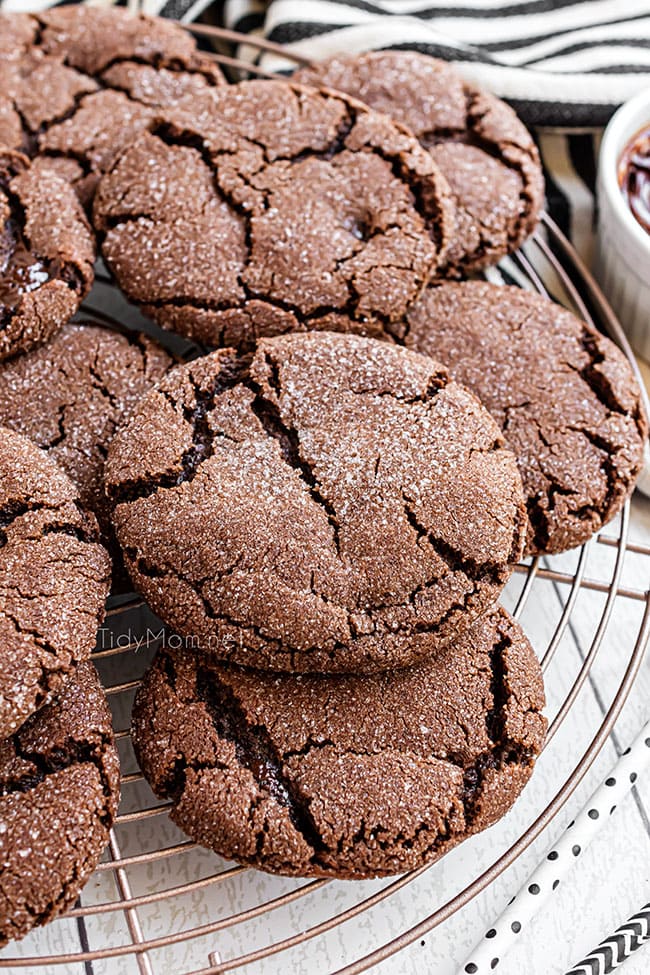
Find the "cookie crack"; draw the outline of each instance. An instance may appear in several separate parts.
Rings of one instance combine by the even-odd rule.
[[[411,624],[407,623],[391,628],[391,632],[397,633],[410,632],[422,634],[434,634],[442,630],[454,615],[464,616],[471,607],[474,597],[480,594],[480,587],[476,582],[473,587],[464,594],[462,600],[454,602],[435,623],[428,623],[417,621]],[[417,587],[409,596],[410,605],[415,605],[418,595],[439,584],[439,579],[435,579]]]
[[[33,684],[34,689],[33,694],[34,708],[38,709],[48,701],[54,689],[58,689],[59,683],[58,679],[65,668],[60,664],[58,651],[48,640],[47,635],[34,628],[24,626],[16,615],[11,612],[5,605],[2,610],[2,616],[11,622],[17,634],[30,637],[35,645],[43,654],[47,655],[48,660],[39,660],[40,672]],[[10,706],[15,703],[12,699],[4,698]]]
[[[605,498],[600,508],[607,513],[615,503],[618,497],[625,489],[616,467],[616,456],[623,448],[612,445],[608,439],[587,428],[582,428],[578,431],[601,453],[601,467],[607,482],[607,490]],[[603,519],[602,514],[599,519],[602,523]]]
[[[57,408],[56,417],[57,429],[57,433],[52,439],[47,442],[47,449],[49,450],[61,444],[66,438],[66,425],[65,421],[66,417],[66,411],[68,407],[75,404],[66,404],[64,403]]]
[[[100,743],[72,738],[66,739],[63,746],[50,749],[46,754],[38,751],[22,748],[19,731],[12,738],[12,744],[17,758],[34,767],[33,771],[17,776],[13,781],[0,783],[0,797],[15,793],[25,793],[33,790],[50,776],[76,765],[89,764],[95,765],[106,789],[108,788],[101,762],[101,753],[110,743],[108,736],[101,736]]]
[[[10,501],[0,509],[0,548],[7,544],[8,538],[8,531],[16,520],[28,513],[43,510],[58,510],[45,504],[31,501],[27,502],[15,501]]]
[[[19,196],[9,185],[14,177],[10,174],[8,178],[0,176],[0,190],[5,196],[9,205],[10,214],[5,222],[2,234],[10,246],[4,267],[0,269],[3,274],[7,274],[15,263],[17,258],[21,260],[20,251],[30,261],[29,266],[24,268],[16,287],[16,296],[9,295],[0,302],[0,330],[6,329],[13,316],[19,311],[24,296],[45,286],[53,281],[60,281],[76,294],[83,296],[93,269],[89,266],[85,274],[81,267],[61,257],[52,258],[41,255],[34,250],[26,232],[27,208],[23,206]]]
[[[579,368],[567,362],[571,369],[577,372],[602,404],[606,407],[609,412],[618,414],[628,417],[629,413],[619,402],[613,389],[606,376],[596,368],[606,361],[606,355],[598,348],[597,339],[583,326],[580,343],[589,360],[583,367]],[[632,418],[641,434],[640,413],[640,408],[637,402],[637,408]]]
[[[289,750],[283,753],[283,759],[285,762],[293,758],[297,757],[304,758],[313,751],[320,750],[329,747],[336,748],[335,742],[329,738],[315,740],[310,734],[305,743],[299,748]],[[358,755],[362,755],[375,754],[368,752],[360,752],[354,751],[353,754]],[[350,753],[350,749],[346,749],[346,753]]]
[[[513,693],[508,684],[508,672],[505,656],[512,643],[507,634],[502,634],[489,653],[491,675],[490,680],[491,707],[486,712],[485,721],[487,734],[494,747],[476,756],[471,766],[465,766],[461,799],[465,812],[465,820],[471,828],[480,811],[478,807],[487,772],[491,770],[500,770],[505,766],[515,764],[532,767],[536,756],[533,750],[513,739],[507,733],[507,707]],[[538,708],[531,706],[527,709],[527,714],[539,714]],[[462,760],[458,764],[463,765]]]
[[[63,150],[50,148],[38,149],[38,156],[43,158],[71,160],[77,163],[84,177],[89,177],[93,172],[93,168],[87,156],[83,151],[70,148]]]
[[[323,842],[315,820],[309,808],[310,804],[294,781],[284,771],[283,758],[263,725],[250,723],[242,706],[234,691],[213,672],[199,667],[196,679],[197,696],[206,708],[218,736],[234,745],[236,758],[240,764],[251,772],[260,791],[285,808],[294,827],[316,854],[323,848]]]
[[[119,412],[120,406],[118,399],[107,386],[99,372],[97,363],[98,355],[97,350],[93,362],[88,364],[88,368],[92,387],[99,393],[102,398],[106,400],[114,411]]]
[[[339,123],[334,137],[326,149],[322,150],[309,149],[301,151],[294,156],[286,157],[293,164],[311,158],[317,158],[329,161],[341,153],[347,150],[346,141],[357,123],[357,116],[355,112],[348,107],[345,116]]]
[[[11,100],[11,107],[17,116],[19,120],[21,128],[21,151],[30,158],[33,157],[38,148],[37,146],[35,134],[31,129],[23,112],[18,105],[13,97]]]
[[[42,531],[42,535],[45,536],[52,534],[62,534],[74,538],[83,543],[91,543],[95,541],[94,533],[90,534],[86,527],[82,525],[69,522],[58,522],[44,525]]]
[[[341,559],[341,550],[340,527],[335,508],[323,493],[320,485],[308,460],[301,455],[299,435],[295,428],[286,424],[277,405],[264,395],[261,386],[252,379],[247,379],[246,386],[255,394],[250,407],[269,437],[277,441],[280,448],[280,455],[285,463],[295,470],[308,489],[311,497],[324,511],[332,531],[333,544],[337,555]],[[276,364],[266,352],[266,361],[278,377],[277,362]]]
[[[551,521],[545,509],[540,503],[541,498],[538,495],[526,498],[527,517],[533,533],[533,547],[536,552],[544,552],[548,545],[550,539],[551,529]],[[549,492],[545,491],[547,497]]]
[[[192,428],[192,445],[183,452],[179,469],[154,476],[122,480],[119,484],[107,484],[107,494],[110,500],[117,504],[128,503],[151,496],[159,490],[177,487],[194,479],[199,468],[214,454],[214,439],[218,436],[210,427],[209,416],[214,409],[219,396],[241,383],[248,369],[248,358],[230,359],[224,364],[210,386],[206,388],[192,380],[195,402],[192,407],[182,406],[183,417]],[[163,390],[158,391],[178,410],[178,403]]]
[[[39,138],[47,133],[49,129],[62,124],[71,119],[81,107],[86,98],[96,93],[99,89],[99,84],[98,87],[90,91],[81,91],[75,92],[71,95],[72,103],[70,106],[58,115],[53,116],[42,123],[35,129],[27,128],[28,133],[32,139],[37,140],[36,151],[41,152],[38,143]],[[76,69],[71,69],[85,79],[91,77],[80,72]],[[97,79],[90,79],[95,82]]]
[[[421,404],[427,406],[433,401],[440,391],[446,388],[449,381],[449,377],[445,369],[439,372],[431,373],[427,379],[427,384],[423,391],[408,395],[401,395],[396,391],[388,389],[361,389],[348,387],[349,392],[357,396],[370,395],[376,398],[388,398],[399,404],[408,405]]]
[[[182,471],[177,482],[179,484],[192,481],[201,465],[213,455],[215,436],[209,421],[210,414],[215,408],[217,398],[229,389],[237,386],[248,366],[245,360],[235,360],[222,367],[211,387],[206,390],[199,384],[192,380],[195,402],[193,409],[183,408],[185,419],[192,425],[192,447],[184,453],[182,460]]]
[[[375,153],[390,166],[392,174],[402,185],[406,186],[412,195],[415,209],[424,222],[427,231],[435,246],[438,266],[442,264],[447,245],[447,241],[451,235],[451,228],[447,225],[449,219],[437,194],[427,187],[426,182],[414,173],[410,173],[402,157],[398,154],[389,153],[377,146],[372,146],[368,151]],[[423,282],[422,290],[427,282]]]
[[[494,579],[495,583],[503,580],[504,570],[500,564],[492,561],[478,562],[457,549],[445,540],[437,536],[428,528],[420,522],[409,498],[402,492],[402,497],[405,515],[410,526],[416,534],[418,542],[426,541],[447,566],[451,573],[462,571],[472,582],[481,582],[488,576]]]
[[[97,75],[86,75],[92,78],[106,90],[116,90],[125,93],[135,103],[147,106],[148,102],[142,102],[130,95],[128,91],[106,82],[103,76],[112,68],[119,65],[128,65],[132,64],[140,66],[151,67],[157,70],[164,69],[174,73],[181,73],[200,74],[204,77],[212,77],[207,65],[203,68],[197,65],[193,58],[189,62],[181,58],[167,58],[164,53],[159,52],[149,59],[135,54],[124,56],[117,55],[105,64]]]

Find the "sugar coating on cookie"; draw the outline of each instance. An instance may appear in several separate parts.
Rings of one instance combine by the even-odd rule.
[[[51,172],[37,170],[19,153],[0,149],[0,360],[33,349],[49,340],[73,315],[92,285],[95,243],[86,219],[74,192],[67,182]]]
[[[538,151],[530,134],[511,108],[497,97],[465,80],[455,68],[444,62],[413,51],[386,50],[346,56],[337,56],[297,71],[293,78],[305,84],[325,85],[348,93],[407,126],[430,152],[449,183],[456,207],[456,230],[447,255],[448,271],[469,270],[495,263],[504,255],[516,249],[535,227],[543,204],[544,184]]]
[[[142,333],[115,331],[96,323],[87,321],[66,325],[48,345],[0,365],[0,423],[27,436],[52,457],[77,486],[82,504],[97,516],[103,536],[107,540],[112,537],[109,506],[105,495],[103,470],[109,444],[116,430],[128,417],[138,401],[169,369],[173,361],[161,346]]]
[[[72,181],[85,203],[91,199],[98,176],[120,150],[132,142],[161,107],[177,104],[225,81],[214,61],[197,51],[194,39],[185,29],[162,19],[133,15],[123,9],[75,6],[43,11],[33,15],[0,14],[0,143],[38,157],[37,168],[54,170]]]
[[[643,464],[643,451],[648,432],[639,386],[623,353],[610,340],[553,301],[515,287],[504,287],[482,282],[448,283],[428,289],[408,314],[406,344],[417,351],[437,357],[447,365],[452,376],[473,391],[492,414],[517,457],[526,496],[529,523],[526,549],[531,554],[560,552],[582,543],[614,517],[630,494]]]
[[[454,226],[448,188],[429,154],[403,128],[350,98],[276,81],[250,81],[209,92],[194,102],[190,111],[171,110],[120,157],[101,182],[94,204],[94,224],[102,239],[102,252],[124,293],[160,324],[212,346],[251,346],[257,337],[297,330],[351,328],[371,334],[400,319],[442,261]]]
[[[196,841],[231,859],[282,874],[360,878],[398,873],[437,859],[465,838],[485,828],[504,815],[527,782],[545,737],[544,696],[540,665],[522,630],[506,612],[497,608],[427,664],[379,675],[298,676],[263,673],[219,664],[189,651],[161,649],[137,696],[133,716],[133,742],[142,768],[156,795],[172,800],[171,818]]]
[[[31,717],[16,733],[0,742],[0,946],[24,936],[34,926],[44,924],[71,906],[96,866],[107,843],[119,800],[119,766],[108,705],[93,666],[83,662],[55,701]]]
[[[81,509],[77,490],[52,459],[24,436],[0,427],[0,739],[12,734],[32,713],[59,692],[78,663],[88,657],[95,645],[97,628],[101,622],[110,580],[110,560],[98,540],[99,535],[96,520]]]
[[[389,344],[353,335],[308,332],[261,340],[253,357],[241,357],[226,349],[172,370],[140,403],[129,422],[113,439],[106,465],[106,490],[115,504],[114,523],[133,582],[157,614],[181,634],[196,637],[205,652],[249,665],[296,671],[369,671],[402,665],[435,652],[493,604],[521,552],[525,531],[525,507],[515,460],[488,412],[435,361]]]

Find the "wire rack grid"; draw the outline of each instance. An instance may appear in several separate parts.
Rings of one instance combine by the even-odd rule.
[[[227,862],[198,847],[175,829],[166,816],[167,804],[155,800],[136,765],[129,739],[130,706],[141,677],[160,643],[173,639],[136,596],[112,597],[94,656],[111,702],[122,763],[122,802],[107,852],[76,906],[64,917],[0,953],[0,970],[95,974],[211,975],[245,969],[257,972],[324,971],[318,945],[350,923],[358,927],[388,903],[410,905],[401,926],[384,937],[376,924],[368,946],[335,966],[336,975],[353,975],[389,958],[459,911],[513,864],[559,814],[596,759],[614,725],[638,673],[650,630],[650,546],[629,541],[629,503],[615,523],[580,549],[562,556],[536,558],[517,565],[502,602],[522,621],[540,656],[547,686],[549,734],[538,765],[553,770],[547,777],[537,772],[516,808],[512,825],[473,838],[471,856],[463,861],[461,846],[440,863],[388,881],[364,883],[275,879]],[[526,246],[489,274],[493,279],[516,284],[555,298],[610,335],[635,363],[622,331],[586,268],[552,221],[547,216]],[[129,310],[109,277],[101,272],[84,310],[91,316],[144,328],[168,345],[170,338]],[[601,716],[576,735],[575,722],[586,687],[599,667],[606,672],[609,695]],[[277,45],[208,26],[191,27],[219,43],[240,42],[287,57]],[[627,645],[616,673],[606,651],[623,619]],[[212,55],[231,72],[268,73],[226,53]],[[453,866],[441,873],[442,862]]]

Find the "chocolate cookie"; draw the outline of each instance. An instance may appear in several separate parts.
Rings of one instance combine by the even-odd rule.
[[[408,126],[432,155],[451,187],[456,207],[457,229],[447,255],[449,271],[470,270],[497,262],[501,257],[517,248],[535,227],[544,200],[544,183],[537,149],[529,133],[511,108],[498,98],[468,82],[449,64],[412,51],[388,50],[350,56],[338,56],[296,72],[292,78],[306,84],[325,85],[348,93]]]
[[[88,657],[95,644],[97,628],[103,617],[104,604],[109,588],[110,564],[105,550],[97,543],[98,533],[95,518],[82,512],[76,489],[51,458],[23,436],[0,427],[0,739],[8,736],[62,687],[77,663]]]
[[[638,385],[626,358],[612,342],[553,301],[520,289],[475,281],[429,288],[408,314],[406,343],[417,351],[437,357],[448,366],[452,377],[472,390],[492,413],[517,457],[524,487],[529,519],[527,551],[533,554],[559,552],[584,542],[619,511],[640,473],[648,428]]]
[[[56,701],[36,714],[11,737],[0,742],[0,947],[10,940],[22,938],[31,928],[48,922],[72,905],[93,871],[107,843],[119,798],[119,763],[113,737],[110,712],[94,667],[88,663],[81,664]]]
[[[521,551],[527,521],[516,463],[488,412],[436,362],[394,346],[353,335],[312,333],[261,340],[253,357],[241,358],[225,349],[174,370],[140,404],[112,442],[106,466],[106,490],[115,502],[114,523],[134,584],[164,621],[185,636],[195,636],[205,651],[236,662],[264,668],[300,671],[369,671],[404,665],[435,652],[493,604]]]
[[[109,506],[105,495],[103,470],[108,447],[117,427],[127,419],[140,397],[166,373],[173,362],[165,351],[145,335],[126,331],[119,333],[95,323],[67,324],[47,346],[0,365],[0,424],[24,434],[48,452],[77,486],[82,504],[97,516],[105,542],[113,541]]]
[[[132,15],[123,9],[74,5],[41,12],[32,16],[5,14],[0,16],[0,143],[39,156],[38,168],[52,168],[74,182],[84,202],[90,199],[99,175],[120,149],[130,143],[162,106],[174,105],[224,82],[223,76],[212,60],[198,52],[191,34],[166,20]]]
[[[91,287],[95,254],[93,238],[75,194],[67,182],[52,173],[36,171],[23,155],[0,149],[0,361],[18,352],[28,351],[49,340],[72,316]]]
[[[94,224],[103,237],[103,254],[124,293],[160,324],[211,345],[252,346],[256,337],[294,330],[352,328],[370,333],[402,317],[444,256],[452,221],[446,185],[431,158],[405,130],[353,100],[276,81],[251,81],[210,92],[194,104],[193,114],[173,112],[124,153],[101,183],[94,204]]]
[[[432,661],[413,668],[370,676],[277,676],[215,663],[190,651],[161,649],[137,696],[133,716],[133,741],[143,772],[157,795],[172,800],[171,819],[196,841],[231,859],[279,874],[360,878],[398,873],[437,859],[459,842],[489,826],[506,813],[527,782],[546,735],[543,686],[539,662],[521,629],[504,610],[496,609]]]

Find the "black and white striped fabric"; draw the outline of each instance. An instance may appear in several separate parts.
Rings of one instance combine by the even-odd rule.
[[[190,22],[209,10],[211,18],[243,33],[258,31],[298,53],[318,59],[337,53],[392,47],[416,49],[462,66],[464,74],[510,102],[528,125],[578,128],[602,126],[619,104],[650,84],[650,0],[432,0],[119,0],[120,6]],[[53,0],[0,0],[4,10],[31,11],[53,5]],[[115,0],[92,0],[107,5]]]
[[[465,75],[509,101],[529,125],[581,127],[604,124],[616,106],[650,83],[650,3],[646,0],[434,0],[273,0],[265,13],[259,0],[226,0],[227,25],[243,30],[262,26],[266,37],[289,46],[290,50],[318,59],[337,53],[390,47],[415,49],[462,66]]]
[[[608,938],[601,942],[599,946],[569,971],[565,975],[608,975],[613,972],[634,952],[650,940],[650,904],[647,904],[635,915],[622,925]]]
[[[246,34],[259,34],[287,45],[288,49],[317,60],[335,52],[391,47],[413,48],[455,62],[461,71],[511,102],[530,126],[545,126],[537,132],[547,178],[547,208],[587,262],[591,255],[593,237],[595,164],[602,125],[619,103],[650,83],[650,0],[439,0],[201,0],[120,0],[120,6],[190,22],[202,16]],[[38,10],[52,4],[52,0],[0,0],[4,10]],[[265,54],[263,64],[273,70],[287,69],[292,62]],[[260,59],[252,46],[241,46],[239,57]],[[108,4],[115,0],[92,0]]]

